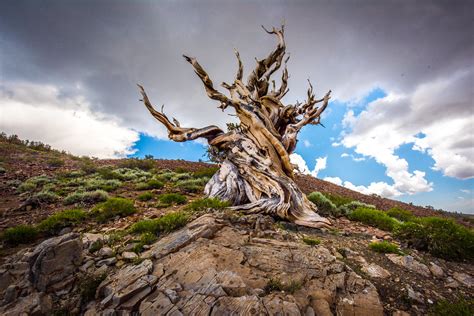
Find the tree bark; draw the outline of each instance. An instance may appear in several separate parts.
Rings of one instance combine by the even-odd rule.
[[[289,57],[285,57],[284,26],[280,29],[264,30],[268,33],[276,35],[278,42],[277,48],[264,59],[257,61],[257,66],[251,73],[245,85],[243,81],[243,66],[237,51],[238,69],[233,85],[222,83],[223,87],[229,90],[230,98],[216,90],[210,78],[195,58],[184,56],[203,83],[208,96],[212,99],[219,101],[221,110],[232,107],[241,123],[238,127],[226,132],[215,126],[200,128],[182,128],[176,118],[171,123],[163,112],[156,111],[150,102],[142,86],[138,85],[145,105],[153,116],[167,128],[170,139],[181,142],[201,137],[206,138],[209,144],[219,152],[222,159],[219,170],[206,185],[205,194],[210,197],[216,197],[233,203],[231,209],[249,213],[263,213],[291,221],[297,224],[312,227],[330,226],[330,221],[318,215],[316,206],[308,200],[294,182],[293,170],[297,166],[291,165],[289,155],[296,149],[298,131],[307,124],[320,124],[321,113],[326,109],[330,96],[330,91],[321,99],[315,99],[311,82],[305,104],[283,105],[280,101],[287,92],[288,72],[286,67]],[[274,80],[270,81],[273,74],[280,68],[284,64],[280,86],[277,90]],[[273,87],[270,91],[270,82]]]

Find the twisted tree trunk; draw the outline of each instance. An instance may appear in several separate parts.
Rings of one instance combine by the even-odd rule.
[[[306,102],[287,105],[282,105],[281,100],[287,92],[288,72],[286,67],[289,57],[285,58],[284,27],[265,32],[276,35],[278,39],[278,46],[265,59],[257,60],[257,65],[248,78],[247,83],[243,84],[243,64],[237,51],[238,71],[233,84],[222,83],[223,87],[229,90],[230,98],[216,90],[208,75],[194,58],[184,56],[201,80],[209,97],[220,102],[220,108],[224,110],[229,107],[233,108],[241,123],[238,127],[226,132],[215,126],[200,128],[182,128],[176,118],[171,122],[163,112],[156,111],[151,104],[142,86],[138,85],[145,105],[153,116],[167,128],[171,140],[181,142],[201,137],[206,138],[210,146],[216,150],[222,159],[219,170],[205,186],[205,195],[215,197],[232,202],[232,209],[250,213],[264,213],[294,222],[301,225],[313,227],[329,226],[331,222],[317,214],[316,206],[308,200],[295,183],[293,172],[295,166],[290,163],[290,155],[296,147],[298,131],[307,124],[320,124],[320,116],[327,106],[330,96],[330,90],[322,99],[316,99],[313,93],[313,88],[310,82]],[[274,79],[270,90],[270,77],[283,65],[280,88],[276,88]]]

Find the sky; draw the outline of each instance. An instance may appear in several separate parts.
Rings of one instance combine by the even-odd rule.
[[[255,65],[254,57],[263,58],[275,45],[275,39],[263,32],[260,26],[279,26],[284,20],[287,50],[292,55],[289,64],[289,92],[283,100],[286,105],[306,98],[307,78],[312,81],[318,96],[332,89],[332,99],[322,121],[325,127],[308,125],[301,131],[296,151],[291,157],[301,172],[362,192],[452,211],[474,214],[474,108],[473,104],[474,52],[474,2],[470,1],[337,0],[327,1],[107,1],[0,1],[0,130],[29,140],[39,140],[77,155],[88,155],[102,158],[152,155],[156,158],[196,160],[205,160],[205,142],[173,143],[167,140],[166,129],[153,119],[139,101],[136,82],[144,85],[155,106],[164,105],[164,112],[179,119],[182,126],[201,127],[214,124],[222,127],[235,120],[231,111],[221,112],[216,102],[208,99],[201,84],[181,54],[195,56],[216,83],[233,80],[236,69],[234,49],[239,49],[246,75]]]

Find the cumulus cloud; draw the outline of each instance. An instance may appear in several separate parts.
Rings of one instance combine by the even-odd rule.
[[[316,163],[314,169],[312,170],[309,169],[305,161],[302,157],[302,156],[296,153],[294,153],[290,155],[290,162],[295,165],[297,166],[297,171],[301,172],[299,173],[310,175],[314,177],[317,177],[319,172],[320,171],[326,168],[327,161],[327,157],[320,157],[315,159]]]
[[[343,183],[342,179],[338,177],[325,177],[323,180],[333,183],[337,185],[341,186]]]
[[[118,119],[96,112],[91,112],[89,103],[82,97],[69,98],[61,96],[57,87],[49,85],[22,84],[0,84],[0,130],[10,134],[18,134],[21,138],[33,140],[40,140],[50,145],[54,148],[67,151],[73,154],[93,156],[100,158],[122,157],[132,153],[132,146],[138,139],[138,132],[122,127]]]

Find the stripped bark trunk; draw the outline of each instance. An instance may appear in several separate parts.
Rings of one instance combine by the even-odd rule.
[[[320,116],[327,106],[330,96],[330,91],[321,99],[315,99],[311,82],[308,91],[307,102],[284,106],[280,101],[287,92],[288,71],[286,67],[289,57],[285,58],[284,26],[280,29],[273,29],[267,33],[276,35],[278,39],[277,47],[267,58],[257,61],[257,65],[250,75],[245,85],[242,80],[243,66],[237,51],[238,69],[234,84],[222,83],[223,87],[229,90],[230,98],[215,89],[208,75],[194,58],[183,56],[191,65],[203,83],[209,97],[220,102],[220,108],[224,110],[229,107],[233,108],[240,122],[238,128],[225,132],[216,126],[210,126],[199,129],[195,128],[183,128],[175,118],[171,123],[163,111],[157,112],[151,104],[142,86],[139,86],[144,103],[152,115],[166,127],[170,139],[180,142],[200,138],[206,138],[209,144],[219,152],[222,159],[219,170],[205,186],[205,195],[215,197],[232,202],[231,209],[249,213],[264,213],[294,222],[303,226],[318,227],[330,225],[330,221],[318,215],[316,206],[308,200],[295,183],[293,171],[295,166],[290,163],[290,155],[296,147],[298,131],[307,124],[320,124]],[[271,77],[280,67],[284,64],[281,80],[281,86],[277,89],[272,79],[273,89],[269,90]]]

